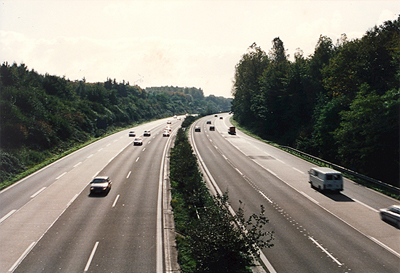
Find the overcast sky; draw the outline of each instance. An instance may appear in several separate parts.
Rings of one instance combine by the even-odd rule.
[[[189,0],[169,1],[132,1],[124,0],[104,1],[86,0],[76,1],[59,0],[45,1],[31,0],[27,1],[8,0],[0,2],[0,61],[27,65],[29,70],[33,69],[41,74],[48,73],[52,75],[63,76],[71,80],[79,80],[85,77],[87,82],[104,82],[108,77],[120,81],[124,80],[132,85],[136,84],[143,88],[153,86],[201,87],[206,95],[231,97],[232,82],[236,65],[252,43],[256,42],[264,51],[269,52],[272,47],[272,40],[276,37],[280,37],[291,59],[296,51],[300,48],[306,56],[312,55],[320,35],[328,36],[335,42],[344,32],[349,39],[361,38],[369,28],[381,25],[384,21],[397,19],[400,8],[400,1],[338,1],[334,0],[310,1],[278,1],[260,0],[256,1],[234,0],[193,1]]]

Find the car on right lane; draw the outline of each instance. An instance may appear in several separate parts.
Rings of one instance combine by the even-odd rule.
[[[389,207],[381,209],[380,210],[379,212],[382,220],[388,222],[392,223],[394,225],[398,228],[400,228],[400,205],[393,205]]]
[[[143,141],[142,138],[135,138],[133,144],[135,146],[139,146],[143,145]]]

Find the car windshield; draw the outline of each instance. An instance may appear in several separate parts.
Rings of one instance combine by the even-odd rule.
[[[389,211],[399,214],[400,214],[400,209],[395,207],[391,207],[390,206]]]
[[[104,183],[107,181],[104,179],[95,179],[91,182],[94,183]]]

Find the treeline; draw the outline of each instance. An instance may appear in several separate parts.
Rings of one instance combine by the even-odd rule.
[[[29,70],[25,64],[15,64],[10,65],[6,62],[1,65],[0,72],[0,183],[10,179],[27,168],[39,163],[55,154],[62,152],[78,143],[82,143],[94,137],[99,137],[118,127],[128,126],[141,121],[188,113],[200,113],[210,111],[217,112],[224,108],[228,99],[222,104],[208,99],[201,91],[201,98],[196,98],[191,95],[178,91],[172,93],[160,92],[148,92],[138,86],[132,86],[127,82],[108,79],[104,82],[88,83],[85,79],[74,81],[65,78],[47,74],[42,75],[33,70]]]
[[[228,200],[228,194],[212,198],[206,186],[199,171],[196,157],[182,127],[178,132],[174,146],[171,151],[170,162],[170,182],[172,190],[172,198],[171,203],[174,212],[175,226],[177,234],[176,238],[178,250],[178,262],[182,272],[222,272],[252,272],[249,268],[253,263],[253,258],[259,254],[256,245],[261,248],[272,247],[273,232],[265,231],[264,227],[268,222],[262,206],[260,215],[253,214],[246,221],[243,209],[239,209],[236,216],[232,216],[227,208]],[[195,118],[190,116],[185,119],[186,123],[181,126],[189,126]],[[244,233],[236,224],[237,222],[248,229],[248,233]]]
[[[211,114],[219,112],[227,112],[231,110],[231,106],[232,98],[225,98],[221,96],[216,96],[212,95],[205,97],[202,89],[193,87],[190,88],[186,87],[180,87],[164,86],[162,87],[146,87],[146,92],[150,94],[166,94],[172,96],[172,99],[176,101],[180,97],[176,97],[177,94],[183,94],[187,99],[189,103],[193,104],[193,106],[199,110],[198,113]]]
[[[254,43],[236,66],[233,90],[233,103],[234,119],[263,137],[284,145],[288,145],[314,155],[399,187],[399,119],[400,97],[400,17],[394,21],[388,21],[367,31],[361,39],[347,40],[345,34],[335,45],[329,37],[320,36],[313,55],[306,57],[300,52],[295,53],[293,62],[289,61],[282,41],[278,38],[273,39],[273,46],[268,54]]]

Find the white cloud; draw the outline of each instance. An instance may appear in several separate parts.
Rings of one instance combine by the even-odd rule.
[[[211,1],[169,1],[125,1],[18,1],[4,0],[0,12],[0,62],[23,62],[30,68],[39,72],[65,76],[73,81],[84,77],[89,81],[104,81],[108,77],[128,81],[132,84],[137,83],[143,87],[164,85],[201,87],[207,94],[230,96],[235,66],[251,44],[255,42],[267,53],[271,48],[273,39],[279,35],[292,59],[297,48],[301,48],[306,56],[312,54],[320,34],[330,37],[335,43],[343,32],[351,39],[360,37],[375,24],[380,25],[383,21],[397,19],[399,6],[395,1],[256,1],[227,0]]]

